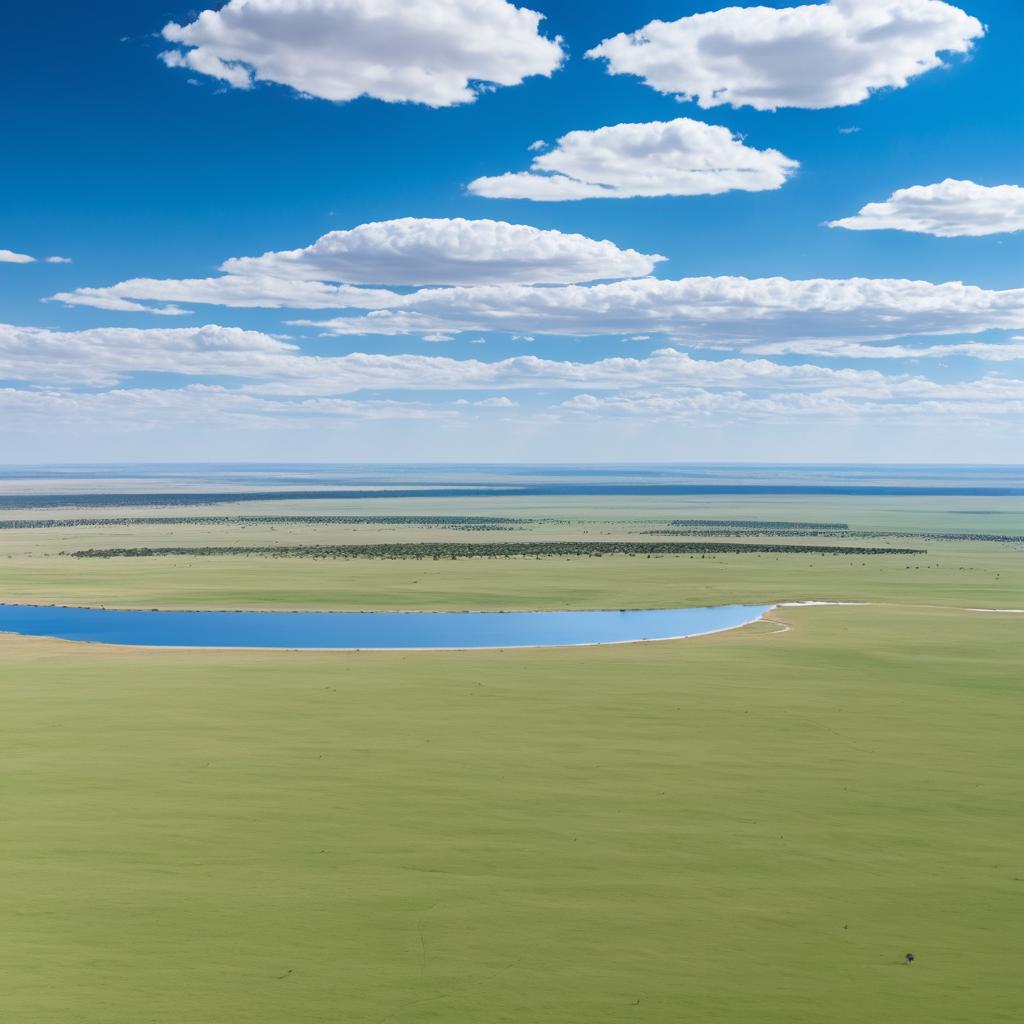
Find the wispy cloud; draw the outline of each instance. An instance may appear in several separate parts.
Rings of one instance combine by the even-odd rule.
[[[791,354],[840,359],[912,360],[960,357],[992,362],[1024,361],[1024,344],[1019,339],[1009,342],[990,343],[973,341],[953,344],[905,345],[886,345],[849,342],[805,341],[771,343],[744,347],[743,353],[765,355],[787,355]]]
[[[0,263],[7,263],[26,264],[38,262],[37,257],[7,249],[0,249]],[[68,264],[73,261],[68,258],[60,256],[48,256],[41,261],[50,264]]]
[[[555,424],[560,418],[627,419],[638,422],[683,420],[732,424],[743,422],[911,421],[983,422],[1011,421],[1024,411],[1024,380],[991,373],[974,380],[943,382],[915,373],[777,363],[763,358],[698,358],[671,347],[640,358],[615,357],[586,362],[519,356],[489,362],[432,355],[352,353],[336,356],[308,356],[293,342],[258,332],[214,325],[197,328],[109,328],[65,332],[0,325],[0,379],[21,381],[25,387],[0,389],[0,416],[6,430],[71,431],[157,431],[220,424],[240,428],[300,427],[320,422],[408,420],[454,422],[478,415],[484,424],[497,411],[533,430],[540,415]],[[139,374],[163,374],[165,387],[132,385]],[[449,392],[457,401],[414,397],[427,392]],[[532,394],[527,413],[510,394]],[[553,392],[545,412],[542,392]],[[472,400],[463,396],[475,392],[486,395]]]
[[[307,396],[393,391],[476,391],[558,389],[577,391],[665,388],[763,392],[798,391],[849,395],[943,397],[997,396],[1016,400],[1024,398],[1024,381],[989,375],[979,381],[943,385],[920,376],[884,373],[877,370],[782,364],[762,358],[699,359],[673,348],[660,349],[643,358],[617,357],[581,362],[524,355],[489,362],[432,355],[353,353],[336,356],[309,356],[292,342],[258,332],[214,325],[197,328],[110,328],[65,332],[0,324],[0,376],[42,386],[70,385],[104,387],[117,386],[139,373],[237,378],[249,394]],[[485,399],[487,405],[508,405],[509,398]]]
[[[934,283],[899,279],[810,279],[718,277],[669,280],[649,278],[586,286],[537,288],[521,286],[427,289],[411,293],[396,308],[302,324],[345,336],[422,334],[434,331],[508,331],[516,334],[586,336],[658,334],[692,345],[739,347],[757,343],[812,340],[881,341],[900,337],[976,333],[991,329],[1017,329],[1024,325],[1024,289],[988,290],[958,282]]]
[[[127,388],[85,393],[58,389],[30,390],[0,388],[0,407],[5,429],[27,429],[40,432],[91,431],[104,436],[110,432],[161,431],[178,428],[193,429],[198,425],[235,427],[247,430],[302,426],[316,427],[327,421],[449,421],[459,414],[427,403],[316,397],[276,398],[249,394],[239,390],[204,384],[195,384],[180,388]]]

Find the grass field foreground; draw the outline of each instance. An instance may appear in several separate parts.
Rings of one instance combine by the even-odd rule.
[[[1016,1022],[1024,994],[1017,953],[1024,938],[1024,825],[1018,810],[1024,775],[1023,629],[1019,617],[926,608],[781,608],[775,621],[700,640],[584,650],[430,654],[315,654],[133,651],[0,637],[7,789],[2,858],[6,1019],[67,1024],[328,1021],[620,1022],[686,1019],[725,1022]]]

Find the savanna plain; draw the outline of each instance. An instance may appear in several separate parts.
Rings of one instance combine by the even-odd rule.
[[[121,504],[93,503],[97,480],[57,509],[16,488],[14,506],[0,509],[0,585],[4,602],[138,608],[365,610],[662,608],[739,603],[780,605],[753,626],[689,640],[585,648],[434,652],[312,652],[131,649],[0,634],[4,823],[0,837],[4,1018],[22,1024],[207,1024],[211,1022],[676,1022],[1017,1022],[1024,999],[1024,818],[1024,498],[1018,496],[577,494],[245,500],[147,503],[141,486]],[[466,558],[462,544],[550,544],[551,552]],[[635,546],[655,542],[698,546],[653,555]],[[700,543],[741,547],[701,552]]]

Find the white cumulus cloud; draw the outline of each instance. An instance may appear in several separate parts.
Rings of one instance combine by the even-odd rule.
[[[492,198],[518,198],[550,201],[595,198],[624,198],[647,196],[719,194],[731,190],[762,191],[780,188],[800,165],[775,149],[759,150],[748,146],[728,129],[687,118],[679,118],[672,121],[613,125],[593,131],[573,131],[559,139],[555,147],[532,160],[531,171],[477,178],[467,186],[475,194]]]
[[[764,6],[728,7],[667,22],[655,20],[637,31],[608,38],[587,53],[588,57],[606,59],[610,73],[636,75],[657,91],[696,100],[704,109],[724,104],[770,110],[782,107],[821,109],[860,103],[877,89],[905,87],[911,78],[944,64],[943,54],[966,54],[986,29],[978,20],[952,4],[934,0],[832,0],[827,3],[778,8]]]
[[[485,219],[443,218],[409,218],[364,224],[352,229],[329,232],[307,248],[227,260],[220,269],[238,275],[264,274],[280,278],[340,282],[369,285],[494,284],[504,283],[557,284],[646,276],[663,257],[644,254],[580,235]]]
[[[490,408],[512,408],[518,406],[518,403],[506,396],[497,396],[478,401],[474,403],[477,407]]]
[[[404,218],[330,232],[304,248],[229,259],[221,265],[222,277],[183,279],[136,278],[105,287],[83,287],[51,296],[55,301],[115,311],[181,315],[187,312],[180,303],[214,304],[230,307],[373,310],[403,305],[404,296],[385,289],[360,286],[374,284],[401,286],[432,284],[470,285],[507,283],[560,284],[646,276],[665,258],[656,254],[645,254],[586,236],[490,220]]]
[[[928,234],[939,237],[979,236],[1024,231],[1024,188],[1015,185],[983,186],[969,180],[947,179],[936,184],[910,187],[895,191],[887,201],[867,204],[856,215],[830,222],[830,227],[864,231],[886,229]]]
[[[534,75],[551,75],[564,58],[560,40],[547,38],[540,31],[541,14],[502,0],[231,0],[217,8],[204,10],[190,24],[169,23],[163,30],[164,39],[177,46],[161,55],[165,63],[219,79],[236,88],[247,89],[257,80],[282,84],[308,96],[339,102],[367,96],[390,102],[415,102],[438,108],[473,101],[481,86],[513,86]]]

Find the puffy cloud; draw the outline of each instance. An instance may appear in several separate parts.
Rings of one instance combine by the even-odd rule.
[[[759,150],[747,146],[727,128],[680,117],[672,121],[609,126],[593,131],[572,131],[558,140],[556,147],[533,159],[530,171],[478,178],[467,186],[471,192],[486,197],[561,200],[717,194],[732,190],[760,191],[780,188],[800,165],[775,149]]]
[[[498,396],[481,400],[474,403],[477,407],[490,408],[509,408],[518,407],[518,403],[506,396]]]
[[[426,289],[407,295],[400,308],[306,323],[340,335],[390,335],[493,330],[516,333],[578,336],[660,334],[698,345],[737,345],[796,340],[883,340],[907,336],[974,333],[997,328],[1017,329],[1024,325],[1024,289],[993,291],[957,282],[939,284],[895,279],[814,279],[708,277],[677,280],[642,279],[587,286],[536,288],[522,286]]]
[[[45,262],[52,264],[69,264],[73,262],[71,258],[55,255],[52,256],[46,257]]]
[[[660,92],[696,100],[703,109],[725,104],[771,110],[781,107],[820,109],[860,103],[877,89],[906,87],[910,79],[943,64],[943,54],[965,54],[985,31],[983,24],[956,6],[937,0],[832,0],[828,3],[781,8],[762,6],[728,7],[679,19],[673,22],[653,21],[637,31],[608,38],[587,53],[587,57],[607,59],[609,73],[635,75]]]
[[[538,31],[542,15],[501,0],[298,0],[231,0],[215,9],[206,9],[189,25],[169,24],[163,30],[163,38],[179,47],[161,54],[164,63],[216,78],[238,89],[250,88],[256,80],[287,85],[304,95],[341,102],[367,96],[390,102],[411,101],[438,108],[474,101],[480,84],[513,86],[533,75],[550,75],[562,62],[561,40],[547,38]]]
[[[280,278],[373,285],[506,284],[558,284],[646,276],[663,257],[620,249],[609,241],[598,241],[585,236],[490,220],[404,218],[360,225],[354,229],[330,232],[306,248],[227,260],[220,269],[239,275],[264,274]]]
[[[986,187],[969,180],[947,179],[939,183],[896,190],[885,202],[871,203],[862,208],[857,215],[830,222],[830,227],[864,231],[886,229],[928,234],[939,237],[979,236],[1024,231],[1024,188],[1013,185]]]
[[[17,263],[22,264],[35,262],[35,258],[29,255],[16,252],[6,249],[0,249],[0,263]]]
[[[353,229],[330,232],[305,248],[229,259],[222,264],[223,277],[187,279],[133,279],[105,287],[85,287],[53,295],[53,300],[116,311],[180,315],[186,312],[178,303],[205,303],[234,307],[314,309],[379,309],[402,305],[406,298],[392,291],[355,286],[373,284],[387,285],[529,283],[559,284],[645,276],[663,259],[581,235],[490,220],[404,218],[361,225]]]

